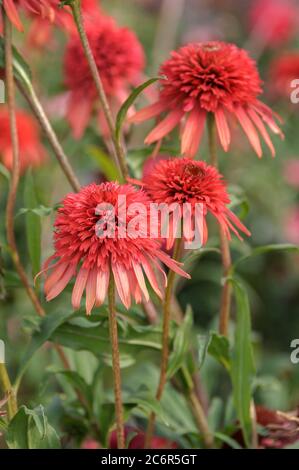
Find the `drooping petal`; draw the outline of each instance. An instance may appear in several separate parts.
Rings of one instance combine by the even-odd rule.
[[[112,269],[116,286],[120,299],[127,309],[129,309],[131,304],[130,287],[126,269],[120,264],[112,264]]]
[[[150,144],[163,138],[164,137],[174,129],[181,119],[183,115],[183,111],[179,109],[175,109],[168,114],[148,135],[145,140],[145,144]]]
[[[142,257],[142,266],[147,277],[153,289],[160,298],[164,297],[163,296],[162,290],[158,283],[156,275],[150,262],[146,257]]]
[[[96,300],[96,296],[97,276],[97,271],[96,269],[92,269],[89,273],[88,278],[86,284],[86,312],[89,316],[91,312]]]
[[[174,260],[169,256],[165,253],[160,250],[156,250],[156,255],[165,265],[178,274],[188,279],[192,278],[191,277],[189,274],[184,271],[179,267],[179,263]]]
[[[245,111],[241,106],[236,106],[235,109],[235,113],[241,125],[251,144],[260,159],[262,156],[262,150],[259,137],[257,132],[251,121]]]
[[[76,267],[75,265],[70,265],[66,270],[62,276],[60,278],[49,290],[47,295],[46,296],[47,301],[49,301],[53,299],[61,293],[67,285],[75,273]]]
[[[273,157],[275,156],[276,152],[269,135],[261,119],[254,109],[250,108],[248,110],[248,114],[260,132],[264,140],[268,146],[270,150]]]
[[[90,118],[92,107],[92,103],[88,97],[85,97],[78,93],[71,93],[69,99],[68,109],[67,113],[67,117],[71,126],[73,133],[74,139],[80,139],[82,136],[86,127],[87,127]]]
[[[3,0],[3,3],[4,9],[7,15],[10,20],[19,31],[23,31],[24,29],[22,24],[20,20],[18,12],[14,2],[14,0]]]
[[[257,104],[253,107],[262,118],[272,131],[274,133],[278,135],[283,139],[284,138],[284,134],[276,123],[273,117],[274,115],[270,108],[269,108],[261,102],[257,102]]]
[[[218,109],[215,113],[215,117],[216,125],[220,142],[225,152],[227,152],[229,148],[231,137],[230,131],[226,117],[224,112],[222,108],[218,108]]]
[[[51,267],[53,270],[46,280],[44,286],[45,293],[48,294],[51,288],[57,283],[64,273],[68,267],[70,263],[65,262],[57,264]]]
[[[131,123],[139,123],[157,116],[167,109],[167,104],[163,102],[159,101],[155,103],[142,109],[134,114],[133,116],[129,117],[128,122]]]
[[[182,136],[181,151],[182,155],[190,158],[194,158],[198,150],[201,140],[203,134],[206,117],[206,112],[199,107],[195,107],[190,113],[186,121],[184,129]]]
[[[140,288],[146,301],[150,300],[149,299],[149,294],[146,285],[144,277],[141,266],[136,261],[132,261],[132,266],[137,280]]]
[[[81,266],[80,270],[76,278],[75,284],[72,293],[72,305],[75,310],[77,310],[80,308],[81,300],[86,284],[88,278],[89,272],[89,270],[84,268]]]
[[[97,274],[96,293],[96,305],[100,307],[103,303],[105,299],[107,293],[109,282],[110,272],[109,268],[104,270],[98,270]]]

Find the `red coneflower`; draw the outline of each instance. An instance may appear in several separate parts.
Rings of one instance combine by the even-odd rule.
[[[130,122],[140,122],[167,113],[166,117],[150,132],[145,141],[148,144],[161,140],[179,124],[183,124],[181,152],[185,156],[194,157],[199,147],[208,113],[212,113],[215,117],[219,139],[225,151],[229,148],[231,136],[228,119],[236,116],[258,156],[262,157],[262,150],[259,136],[259,132],[274,155],[275,151],[264,123],[276,134],[282,134],[274,119],[274,114],[271,109],[258,100],[257,96],[261,93],[261,81],[254,61],[248,56],[247,52],[234,45],[221,42],[203,43],[189,44],[172,53],[171,58],[161,66],[160,73],[166,77],[160,81],[162,87],[159,100],[152,105],[143,109],[130,118]]]
[[[249,14],[249,25],[253,35],[266,45],[271,47],[275,47],[288,41],[293,37],[299,24],[299,9],[294,0],[255,0],[252,4]]]
[[[55,222],[55,253],[47,261],[45,265],[45,272],[52,271],[45,281],[45,293],[48,301],[59,295],[74,276],[76,279],[72,294],[72,303],[74,310],[79,308],[83,292],[86,291],[86,310],[89,315],[93,307],[101,305],[105,301],[111,269],[119,296],[124,305],[129,309],[132,297],[138,303],[144,299],[148,300],[149,296],[145,281],[145,275],[157,295],[162,296],[162,290],[166,281],[165,274],[160,265],[160,261],[182,276],[189,277],[174,260],[160,250],[160,244],[157,240],[149,238],[148,222],[150,202],[148,197],[144,191],[135,189],[132,185],[122,185],[112,182],[99,184],[91,184],[83,188],[79,193],[66,195]],[[137,236],[129,230],[140,204],[144,209],[138,220],[142,232],[141,236]],[[112,228],[111,206],[115,212],[113,234],[102,233],[99,237],[98,224],[106,230]],[[107,207],[107,211],[98,212],[99,203]],[[120,197],[124,198],[119,207]],[[125,208],[126,214],[120,214]],[[128,233],[123,233],[124,227]],[[55,264],[49,265],[55,259]]]
[[[286,99],[290,102],[290,97],[293,90],[294,90],[294,86],[291,85],[293,81],[299,78],[299,53],[295,52],[290,53],[286,53],[279,57],[275,59],[270,66],[269,77],[269,87],[271,92],[275,98],[281,98]],[[298,83],[297,86],[298,89]]]
[[[46,159],[46,152],[40,140],[39,128],[33,118],[24,111],[16,110],[16,120],[19,144],[20,168],[21,172],[23,172],[29,167],[35,167],[41,165]],[[0,127],[1,131],[0,136],[0,160],[10,171],[13,164],[13,154],[10,129],[9,114],[6,107],[0,107]]]
[[[14,25],[18,29],[22,31],[23,27],[18,13],[18,8],[22,9],[28,13],[33,14],[40,15],[45,18],[46,16],[49,20],[53,21],[55,17],[55,7],[58,8],[58,2],[54,0],[3,0],[3,6],[6,13],[10,20]]]
[[[141,45],[133,31],[126,28],[119,28],[112,18],[103,17],[96,22],[86,22],[86,31],[95,60],[102,79],[104,88],[113,111],[117,111],[120,105],[128,96],[130,86],[137,84],[140,79],[142,70],[144,66],[144,53]],[[97,91],[79,38],[76,34],[70,41],[67,47],[65,57],[65,80],[70,92],[70,97],[68,111],[68,119],[73,130],[74,136],[78,138],[83,134],[89,120],[93,107],[97,102]],[[98,108],[98,118],[103,132],[107,133],[106,122],[102,110]]]
[[[169,205],[177,203],[182,207],[186,202],[190,204],[192,213],[196,216],[195,211],[196,204],[202,204],[203,216],[200,220],[195,218],[193,224],[200,234],[202,232],[202,243],[205,244],[208,237],[208,231],[205,219],[206,215],[210,213],[215,217],[229,239],[231,238],[230,231],[235,233],[240,239],[237,228],[250,237],[250,233],[233,212],[228,207],[230,200],[225,183],[222,178],[222,176],[214,166],[208,165],[202,161],[195,161],[188,158],[174,158],[176,159],[160,160],[150,173],[146,173],[142,181],[145,189],[153,201],[158,204],[165,203]],[[167,241],[167,247],[170,248],[174,242],[174,237],[181,221],[183,217],[183,210],[179,211],[174,211],[170,227],[170,235]],[[186,241],[190,242],[193,234],[184,230],[184,236]]]

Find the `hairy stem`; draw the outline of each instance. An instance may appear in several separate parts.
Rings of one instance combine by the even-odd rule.
[[[114,279],[111,271],[110,276],[109,289],[108,293],[109,311],[109,322],[110,336],[112,351],[112,355],[114,387],[115,405],[116,425],[117,439],[118,449],[125,449],[125,444],[124,425],[121,383],[120,358],[118,339],[118,332],[116,312],[115,301],[115,290]]]
[[[7,397],[7,411],[9,420],[10,420],[14,417],[18,410],[17,400],[14,389],[13,388],[10,381],[6,368],[5,364],[1,363],[0,364],[0,385],[3,392]]]
[[[213,448],[213,435],[209,428],[207,419],[201,404],[194,390],[190,390],[189,397],[191,403],[193,414],[195,418],[198,428],[203,437],[204,445],[205,443],[206,448]]]
[[[93,79],[97,90],[99,99],[110,131],[112,140],[122,175],[124,180],[128,179],[129,173],[124,150],[120,141],[116,138],[114,121],[107,97],[104,89],[102,80],[92,52],[86,32],[84,27],[81,9],[80,0],[74,0],[71,4],[73,15],[78,31],[84,51],[90,70]]]
[[[163,320],[162,343],[162,350],[160,370],[160,376],[156,394],[156,398],[159,402],[162,397],[167,380],[167,373],[169,358],[169,337],[171,314],[171,309],[173,293],[175,282],[175,271],[169,270],[168,277],[163,308]],[[156,417],[155,413],[151,413],[146,434],[145,443],[145,448],[151,448],[151,444],[154,432],[155,422]],[[173,257],[176,261],[179,259],[182,245],[182,238],[177,238],[175,244]]]
[[[228,331],[229,323],[231,306],[232,288],[230,283],[226,279],[229,273],[232,264],[229,241],[222,227],[220,227],[220,246],[222,259],[223,271],[223,275],[225,279],[222,291],[221,298],[220,312],[219,331],[221,335],[228,336]],[[217,151],[216,132],[215,117],[210,113],[208,120],[209,148],[211,162],[213,166],[218,167]]]
[[[17,83],[18,87],[29,104],[47,138],[58,161],[65,175],[74,191],[77,192],[79,191],[81,186],[63,149],[60,143],[40,102],[38,98],[32,85],[26,87],[18,81]]]

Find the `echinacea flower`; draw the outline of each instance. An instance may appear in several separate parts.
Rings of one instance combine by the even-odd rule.
[[[289,41],[294,35],[299,25],[299,9],[294,0],[253,0],[249,13],[249,26],[254,36],[260,41],[270,47],[274,48]]]
[[[3,5],[5,12],[13,25],[19,30],[22,31],[23,27],[19,16],[18,9],[22,9],[29,14],[39,15],[45,18],[47,17],[51,21],[53,21],[55,17],[55,7],[58,7],[58,1],[52,0],[3,0]]]
[[[274,59],[269,68],[269,88],[271,93],[275,99],[279,98],[284,99],[291,103],[291,95],[293,91],[298,94],[298,92],[294,89],[297,88],[298,90],[298,83],[296,83],[296,88],[293,83],[293,82],[299,78],[299,52],[292,52],[290,53],[286,53]]]
[[[86,22],[86,32],[103,84],[112,111],[116,112],[124,100],[128,97],[131,86],[135,86],[140,80],[142,70],[144,66],[144,51],[134,32],[127,28],[119,28],[112,18],[103,17],[95,22]],[[67,117],[72,128],[75,138],[81,137],[88,123],[93,109],[98,103],[98,94],[78,35],[74,35],[68,44],[65,55],[65,82],[70,92],[70,96]],[[104,134],[108,133],[103,111],[98,105],[97,113],[100,126]]]
[[[52,43],[53,31],[54,24],[55,25],[68,34],[72,34],[76,32],[76,27],[70,8],[66,4],[63,9],[58,6],[58,1],[55,0],[57,5],[53,6],[55,14],[55,21],[50,21],[43,16],[30,14],[32,20],[29,28],[27,42],[30,47],[43,47]],[[84,21],[97,21],[101,14],[101,12],[99,0],[82,0],[80,5],[83,18]]]
[[[41,142],[40,137],[39,128],[35,120],[28,114],[25,111],[17,109],[16,112],[16,121],[19,145],[20,167],[21,172],[23,172],[29,167],[37,167],[44,163],[46,159],[46,152]],[[0,162],[11,171],[13,164],[13,155],[10,128],[9,114],[7,108],[2,106],[0,109],[0,127],[1,131],[0,136]]]
[[[258,157],[262,157],[262,150],[259,133],[274,155],[275,151],[267,130],[265,124],[276,134],[282,134],[274,119],[274,112],[257,98],[262,91],[261,82],[255,62],[248,56],[247,52],[232,44],[215,42],[189,44],[172,53],[170,58],[161,66],[160,75],[166,77],[160,80],[161,89],[159,98],[157,102],[139,111],[128,120],[132,122],[141,122],[148,119],[161,117],[165,113],[166,115],[147,136],[145,142],[149,144],[162,139],[181,123],[182,127],[181,152],[183,156],[194,157],[199,147],[208,113],[212,113],[215,117],[218,135],[224,151],[228,151],[231,139],[231,134],[229,124],[232,118],[236,118],[245,132]]]
[[[122,303],[129,309],[132,297],[137,303],[149,299],[144,273],[154,290],[161,298],[166,279],[164,271],[160,265],[160,261],[177,273],[184,276],[189,277],[180,267],[178,263],[173,260],[160,249],[160,243],[155,239],[150,238],[148,227],[150,200],[144,191],[135,189],[132,185],[122,185],[112,182],[99,184],[91,184],[83,188],[79,193],[67,195],[63,201],[55,222],[55,230],[54,238],[55,253],[47,261],[45,265],[46,279],[44,288],[48,302],[58,296],[72,279],[76,278],[72,293],[72,304],[74,309],[79,309],[82,296],[86,290],[86,311],[89,315],[94,306],[99,306],[104,302],[108,287],[110,275],[114,277],[116,288]],[[136,212],[141,205],[143,210],[138,216],[138,226],[141,232],[139,237],[131,228],[135,221]],[[103,230],[99,230],[99,223]],[[54,259],[55,263],[50,265]]]
[[[184,239],[190,242],[196,229],[201,235],[202,243],[205,244],[208,237],[208,231],[206,221],[206,217],[208,213],[212,214],[217,220],[219,224],[222,228],[228,239],[231,239],[230,231],[234,233],[241,239],[238,229],[250,237],[250,233],[233,212],[228,207],[230,200],[225,183],[222,176],[214,166],[209,165],[202,161],[191,160],[188,158],[174,158],[176,159],[160,160],[151,172],[147,172],[142,181],[144,187],[152,201],[157,204],[166,203],[170,206],[175,203],[182,207],[184,204],[188,203],[195,219],[193,222],[193,233],[188,233],[188,229],[183,231]],[[183,210],[179,211],[175,210],[172,217],[169,236],[167,240],[167,247],[172,248],[179,224],[183,221]],[[195,210],[196,204],[202,204],[202,216],[197,218]]]

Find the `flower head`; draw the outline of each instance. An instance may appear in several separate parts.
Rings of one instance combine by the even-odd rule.
[[[20,110],[16,110],[16,121],[18,134],[21,172],[23,172],[30,166],[34,167],[39,166],[46,160],[46,152],[40,140],[39,128],[33,118],[24,111]],[[0,136],[0,161],[9,169],[11,169],[13,164],[13,154],[10,130],[9,114],[6,107],[0,107],[0,127],[1,131]]]
[[[276,98],[280,98],[290,100],[291,93],[294,89],[292,82],[298,79],[299,75],[299,55],[296,51],[291,53],[286,53],[275,59],[270,66],[270,70],[269,75],[270,77],[269,84],[272,95]],[[298,89],[298,84],[296,84],[296,85]]]
[[[143,184],[151,199],[157,204],[164,203],[169,205],[176,203],[181,206],[187,203],[189,204],[192,212],[196,216],[195,208],[197,204],[202,204],[203,216],[199,219],[195,218],[194,223],[196,229],[202,233],[202,241],[204,245],[208,237],[208,232],[205,217],[209,213],[215,217],[229,239],[231,238],[230,231],[235,233],[240,239],[237,228],[249,236],[250,233],[233,212],[232,213],[228,207],[230,200],[226,187],[221,175],[215,167],[208,165],[202,161],[196,161],[185,158],[174,158],[176,159],[160,160],[150,173],[146,173],[143,179]],[[173,226],[170,232],[175,234],[177,228],[183,217],[183,212],[173,211]],[[190,241],[193,234],[189,234],[187,230],[184,229],[185,240]],[[167,246],[172,247],[174,240],[171,235],[167,241]]]
[[[299,21],[299,10],[294,0],[255,0],[252,4],[249,14],[249,25],[253,35],[268,46],[275,47],[286,42],[291,39],[298,27]]]
[[[54,0],[3,0],[3,6],[6,13],[12,23],[18,29],[22,31],[23,27],[21,21],[19,17],[18,8],[23,9],[26,13],[30,14],[39,15],[43,17],[43,18],[47,18],[51,21],[53,21],[55,17],[55,8],[58,8],[58,2]]]
[[[189,44],[172,53],[171,57],[161,66],[160,73],[166,77],[160,81],[161,87],[159,100],[152,105],[136,113],[129,121],[134,122],[140,122],[166,113],[166,115],[150,133],[147,137],[145,142],[149,144],[162,139],[179,124],[183,124],[181,152],[184,156],[194,157],[200,144],[208,112],[212,113],[215,117],[219,139],[225,151],[229,148],[231,137],[228,119],[234,116],[238,120],[258,156],[262,157],[262,151],[259,132],[274,155],[275,151],[264,123],[266,123],[275,134],[282,134],[275,121],[271,110],[256,98],[262,92],[261,81],[254,61],[248,56],[247,52],[234,45],[216,41],[212,42]]]
[[[175,261],[161,251],[159,242],[149,237],[148,222],[150,200],[143,190],[137,190],[131,185],[121,185],[111,182],[98,185],[91,184],[83,188],[79,193],[66,195],[55,222],[55,252],[46,263],[45,272],[51,271],[45,282],[45,291],[47,300],[51,300],[60,294],[73,277],[76,277],[75,283],[72,294],[72,304],[75,309],[79,309],[83,292],[86,291],[86,310],[89,315],[94,305],[99,306],[105,301],[110,275],[113,275],[117,291],[121,300],[128,309],[132,298],[138,303],[143,299],[148,300],[149,296],[145,281],[145,275],[157,294],[162,297],[162,290],[166,280],[165,274],[159,263],[161,261],[177,273],[188,277]],[[138,216],[138,224],[134,218],[142,204],[142,212]],[[141,232],[138,236],[132,226],[137,224]],[[55,259],[56,263],[50,266],[51,261]]]
[[[133,31],[126,28],[119,28],[112,18],[103,17],[96,22],[86,22],[86,31],[95,60],[102,79],[104,88],[113,111],[118,110],[119,106],[128,96],[130,86],[135,85],[139,81],[144,64],[144,55],[142,47]],[[74,35],[67,46],[65,57],[65,78],[66,84],[70,91],[70,97],[68,113],[68,119],[71,125],[75,137],[79,138],[83,133],[90,117],[93,107],[97,101],[97,92],[78,35]],[[105,121],[102,111],[98,109],[98,116],[103,132],[107,132]]]

